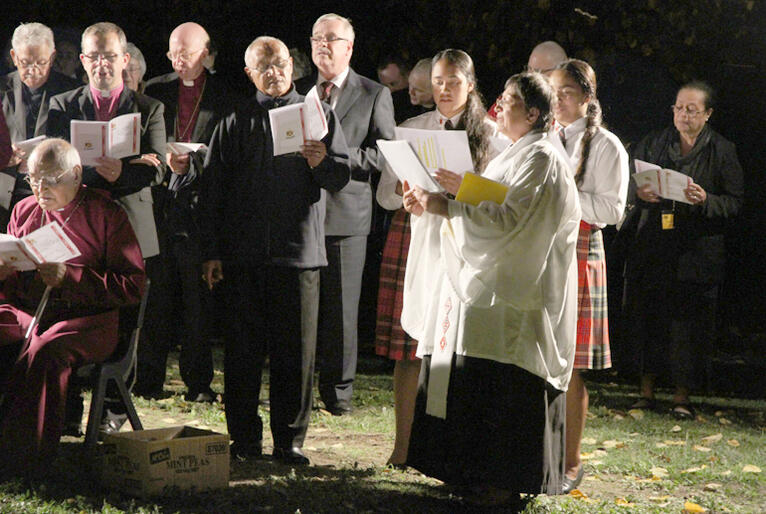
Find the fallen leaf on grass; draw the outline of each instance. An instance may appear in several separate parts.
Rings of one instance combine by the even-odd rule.
[[[732,474],[732,472],[731,470],[727,470],[720,473],[721,476],[728,476]]]
[[[731,425],[732,423],[731,421],[725,418],[721,417],[720,419],[719,417],[719,423],[723,425]]]
[[[581,455],[581,459],[583,460],[587,460],[592,459],[598,457],[602,457],[608,454],[607,453],[607,452],[603,450],[597,449],[592,452],[582,452]]]
[[[624,442],[613,440],[606,440],[602,442],[602,446],[607,449],[619,448],[623,448],[625,446]]]
[[[313,451],[317,451],[317,448],[312,446],[304,446],[303,448],[304,450]]]
[[[668,474],[667,469],[660,467],[652,467],[650,470],[651,474],[652,472],[653,477],[662,478],[667,477]]]
[[[161,419],[161,421],[164,423],[171,424],[178,423],[176,422],[178,421],[173,418],[168,418],[170,417],[166,418]]]
[[[705,469],[707,466],[703,464],[702,466],[689,468],[682,471],[680,473],[685,474],[697,472]]]
[[[743,466],[742,471],[748,473],[761,473],[761,469],[757,466],[748,464],[748,465]]]
[[[640,436],[640,433],[636,432],[634,432],[629,434],[630,437],[636,437]]]
[[[592,466],[596,466],[604,464],[602,460],[589,460],[589,464]],[[586,477],[586,479],[588,478],[590,477]]]
[[[650,495],[649,500],[656,503],[663,502],[667,501],[671,499],[671,496],[667,495],[663,495],[661,496],[651,496]]]
[[[679,432],[683,429],[678,425],[675,425],[671,428],[671,432]]]
[[[669,446],[665,443],[659,442],[654,445],[658,448],[665,448]]]
[[[701,441],[705,443],[706,444],[711,444],[719,441],[723,438],[722,433],[718,433],[713,435],[702,438]]]
[[[684,504],[684,513],[702,513],[707,512],[707,510],[701,506],[697,504],[692,502],[686,501]]]
[[[644,414],[643,410],[639,409],[632,409],[628,411],[629,415],[636,420],[641,420],[643,419],[645,414]]]
[[[699,445],[694,445],[693,448],[694,450],[702,452],[710,452],[711,450],[710,448]]]
[[[708,483],[702,488],[706,491],[716,491],[720,489],[721,488],[721,484],[717,483]]]
[[[574,489],[569,492],[569,496],[571,496],[578,499],[584,499],[589,498],[585,494],[578,489]]]
[[[582,439],[582,444],[585,444],[592,445],[596,444],[596,440],[593,438],[586,438]]]
[[[739,447],[740,445],[740,443],[735,439],[731,439],[727,441],[727,443],[728,445],[734,447]]]
[[[337,448],[342,448],[344,446],[343,443],[338,443],[331,445],[328,447],[336,449]]]
[[[724,415],[725,414],[724,411],[718,410],[717,412],[716,410],[714,414],[716,417],[720,417]]]
[[[663,441],[666,445],[671,446],[684,446],[687,442],[683,440],[665,440]]]
[[[622,506],[630,507],[635,506],[635,504],[627,501],[625,498],[619,497],[615,499],[615,504]]]
[[[624,416],[623,416],[619,414],[615,414],[613,418],[614,420],[619,421],[624,419]]]

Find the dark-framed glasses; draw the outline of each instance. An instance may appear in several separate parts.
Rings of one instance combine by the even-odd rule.
[[[84,57],[88,60],[92,62],[98,62],[102,60],[110,63],[114,63],[119,58],[121,54],[111,53],[98,53],[94,52],[89,54],[84,54]]]
[[[315,45],[324,44],[322,43],[330,44],[339,41],[349,41],[349,39],[331,35],[329,36],[311,36],[310,39],[311,43]]]
[[[31,177],[30,175],[26,175],[24,179],[31,187],[37,189],[44,185],[52,189],[69,181],[64,179],[66,175],[73,171],[74,167],[70,169],[62,172],[54,176],[44,176],[39,178]]]

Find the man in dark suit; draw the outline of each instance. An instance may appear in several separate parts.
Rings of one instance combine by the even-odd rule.
[[[89,84],[53,97],[50,102],[47,131],[48,136],[70,139],[70,124],[72,120],[107,121],[117,116],[130,113],[141,113],[140,155],[123,158],[100,157],[95,167],[83,166],[82,178],[85,185],[109,192],[112,198],[124,208],[138,240],[144,260],[157,255],[159,250],[152,205],[151,185],[160,181],[164,175],[166,138],[162,103],[154,99],[131,90],[123,84],[123,72],[130,60],[124,31],[113,23],[101,22],[88,27],[83,33],[81,61],[89,79]],[[118,430],[126,418],[119,405],[111,402],[102,429],[109,432]]]
[[[140,343],[138,351],[138,375],[134,393],[154,398],[162,394],[168,351],[179,343],[181,347],[179,363],[181,375],[188,389],[186,396],[187,401],[213,402],[217,396],[210,387],[213,377],[212,351],[203,333],[202,282],[200,278],[200,239],[198,229],[198,204],[200,175],[207,150],[207,146],[191,152],[166,152],[168,168],[162,184],[154,188],[155,210],[161,252],[158,260],[146,264],[152,283],[146,327],[147,338]],[[209,53],[210,38],[203,27],[191,21],[177,26],[170,35],[168,56],[175,71],[148,80],[145,93],[163,102],[167,142],[201,143],[208,145],[214,129],[219,120],[232,109],[236,98],[216,76],[207,72],[204,65]]]
[[[269,112],[279,107],[304,102],[291,83],[292,61],[287,48],[279,39],[263,36],[252,42],[245,53],[246,73],[258,89],[255,95],[221,120],[212,137],[202,178],[200,227],[203,239],[203,275],[210,288],[222,278],[229,315],[225,337],[225,406],[228,429],[232,439],[232,454],[243,459],[262,455],[262,422],[257,410],[262,371],[266,355],[269,359],[270,426],[274,443],[274,458],[290,464],[309,464],[301,449],[310,420],[319,296],[319,269],[327,265],[325,250],[325,206],[327,193],[340,190],[349,181],[348,154],[340,123],[327,105],[323,105],[329,132],[319,141],[306,140],[298,151],[275,156]],[[283,137],[296,137],[290,130]]]
[[[392,139],[394,135],[394,112],[390,91],[383,86],[354,72],[349,66],[353,51],[354,31],[349,20],[336,14],[325,14],[317,19],[313,27],[311,39],[313,63],[318,67],[318,76],[309,78],[298,85],[299,92],[304,92],[316,85],[322,99],[331,105],[340,121],[349,149],[352,180],[341,190],[327,197],[326,241],[328,265],[321,273],[320,323],[318,335],[319,375],[319,391],[327,409],[336,416],[350,412],[353,381],[356,373],[358,308],[366,250],[366,240],[370,230],[373,205],[373,198],[370,180],[373,175],[379,173],[384,163],[375,143],[379,139]]]
[[[50,28],[40,23],[26,23],[18,26],[15,30],[11,41],[12,47],[10,54],[17,71],[0,78],[0,95],[3,111],[12,142],[16,143],[45,134],[48,116],[49,99],[53,96],[77,87],[77,82],[51,69],[56,54],[53,34]],[[6,177],[0,177],[0,229],[4,231],[9,219],[10,212],[15,204],[23,198],[32,194],[30,187],[23,179],[26,174],[26,156],[23,150],[14,147],[14,155],[6,168],[0,170]]]

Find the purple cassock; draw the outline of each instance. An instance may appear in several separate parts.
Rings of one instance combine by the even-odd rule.
[[[118,307],[139,302],[145,282],[144,264],[136,237],[123,209],[101,191],[81,187],[74,200],[61,210],[44,213],[32,196],[15,205],[7,232],[19,238],[55,219],[82,254],[67,262],[65,279],[60,286],[52,289],[50,300],[28,348],[14,363],[4,390],[6,396],[0,422],[0,448],[5,461],[16,468],[9,471],[35,471],[45,466],[55,454],[63,425],[68,382],[73,369],[88,363],[103,361],[111,355],[117,345]],[[37,271],[13,273],[2,284],[2,295],[7,303],[0,306],[0,345],[18,342],[24,335],[45,287]]]

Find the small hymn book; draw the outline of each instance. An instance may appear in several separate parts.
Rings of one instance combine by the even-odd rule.
[[[26,271],[35,269],[37,265],[46,262],[65,262],[82,254],[77,247],[65,233],[57,222],[53,221],[21,238],[17,238],[8,234],[0,234],[0,260],[6,264],[20,271]]]
[[[320,141],[329,131],[326,118],[315,85],[306,96],[304,102],[271,109],[269,111],[269,119],[271,127],[274,156],[298,152],[306,140]]]
[[[141,113],[131,113],[116,117],[107,122],[72,120],[70,125],[71,143],[78,150],[83,166],[95,166],[97,158],[102,157],[122,158],[140,154]]]
[[[692,204],[687,198],[684,191],[692,182],[691,177],[674,170],[661,168],[657,165],[636,159],[634,160],[636,172],[632,176],[639,189],[648,183],[651,187],[652,192],[664,198],[689,204]]]

